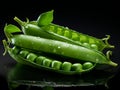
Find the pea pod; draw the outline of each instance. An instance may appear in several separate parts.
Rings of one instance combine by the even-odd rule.
[[[95,62],[93,63],[97,62],[101,64],[108,64],[114,66],[118,65],[114,63],[106,57],[103,53],[94,51],[90,49],[83,47],[71,44],[59,41],[52,40],[48,39],[41,38],[27,35],[16,35],[11,38],[11,43],[17,46],[18,46],[29,49],[34,50],[39,52],[40,51],[42,52],[54,54],[67,57],[72,58],[73,58],[77,61],[79,62],[81,60],[93,62]]]
[[[114,48],[114,46],[109,44],[108,41],[110,37],[110,35],[105,35],[108,37],[101,39],[95,38],[95,37],[84,34],[76,31],[72,29],[67,28],[63,26],[58,25],[51,23],[51,24],[41,27],[43,30],[48,30],[46,31],[53,33],[51,34],[56,34],[64,37],[65,38],[66,38],[72,41],[78,45],[84,46],[84,47],[100,51],[102,51],[106,48]]]
[[[85,64],[89,62],[87,62],[83,63],[83,68],[81,63],[73,63],[73,64],[70,62],[65,61],[63,62],[49,58],[48,57],[37,54],[34,53],[26,50],[22,48],[14,46],[13,48],[10,48],[7,44],[6,40],[3,40],[3,43],[5,48],[8,52],[11,57],[15,60],[20,63],[34,67],[40,69],[48,70],[54,72],[63,74],[68,75],[81,74],[92,70],[97,65],[95,64],[93,65],[90,61],[88,66],[88,64]],[[89,66],[91,67],[88,67]]]
[[[106,48],[114,48],[114,46],[109,44],[108,41],[108,40],[110,37],[110,35],[107,35],[107,38],[100,39],[84,34],[76,31],[72,29],[66,28],[66,27],[51,23],[53,20],[53,10],[47,12],[40,14],[40,15],[37,20],[38,21],[34,21],[34,24],[28,21],[27,23],[24,22],[19,19],[20,18],[15,17],[14,20],[18,22],[22,27],[23,32],[26,34],[35,36],[39,36],[44,38],[48,38],[62,41],[67,42],[78,45],[83,46],[87,48],[93,49],[96,50],[102,51]],[[45,23],[44,21],[45,19]],[[47,21],[48,19],[48,23]]]
[[[9,42],[16,46],[22,47],[30,50],[34,50],[38,52],[43,52],[53,54],[60,56],[64,56],[67,57],[72,58],[77,62],[81,62],[81,60],[83,61],[87,61],[95,63],[104,64],[113,66],[117,66],[117,63],[112,62],[109,58],[109,52],[106,57],[102,52],[98,51],[91,50],[91,49],[76,45],[60,41],[48,39],[32,36],[28,35],[18,34],[16,35],[11,35],[11,37],[9,37]],[[4,31],[7,33],[9,32],[9,29],[10,25],[9,25],[7,26],[6,26]]]

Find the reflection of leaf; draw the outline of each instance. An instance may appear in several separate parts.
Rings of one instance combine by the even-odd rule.
[[[87,74],[81,75],[76,75],[70,76],[58,74],[56,73],[48,72],[41,70],[33,68],[28,66],[22,65],[18,63],[15,67],[12,68],[8,74],[8,82],[11,82],[15,84],[15,83],[23,85],[33,86],[46,87],[44,86],[57,87],[63,87],[80,86],[88,86],[105,85],[110,78],[114,76],[113,75],[107,72],[99,71],[94,71]]]

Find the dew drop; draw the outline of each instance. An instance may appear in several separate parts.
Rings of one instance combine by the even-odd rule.
[[[65,29],[70,29],[67,27],[65,27]]]
[[[58,50],[59,49],[62,47],[58,46]]]

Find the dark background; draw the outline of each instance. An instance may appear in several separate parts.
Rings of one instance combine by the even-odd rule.
[[[112,58],[114,62],[120,63],[119,57],[120,49],[120,42],[119,37],[120,37],[119,33],[120,27],[120,19],[119,8],[119,4],[118,2],[108,1],[90,1],[92,0],[88,1],[84,0],[83,1],[69,0],[68,1],[64,0],[65,1],[59,0],[29,0],[25,2],[25,0],[23,1],[17,1],[19,0],[14,1],[10,0],[11,1],[4,0],[4,1],[0,3],[0,86],[0,90],[2,90],[6,87],[7,83],[5,79],[6,72],[5,69],[5,65],[14,63],[13,62],[13,60],[7,61],[7,59],[11,57],[7,56],[3,57],[2,54],[4,52],[2,43],[1,40],[5,38],[3,30],[6,23],[16,24],[17,26],[17,24],[13,19],[15,15],[23,20],[25,20],[27,16],[30,20],[36,20],[39,14],[53,9],[54,11],[54,20],[53,22],[60,25],[66,26],[70,28],[86,34],[88,34],[99,38],[103,38],[107,34],[111,35],[111,37],[109,41],[111,44],[115,45],[115,49],[113,49],[113,56]],[[111,88],[117,87],[119,88],[120,83],[119,68],[118,71],[116,75],[116,77],[114,77],[111,83]]]

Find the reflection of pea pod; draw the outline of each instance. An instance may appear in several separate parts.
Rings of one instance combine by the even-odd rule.
[[[40,15],[37,20],[37,21],[34,22],[34,24],[30,22],[24,22],[19,19],[20,18],[15,17],[14,20],[18,22],[22,27],[23,32],[26,34],[35,36],[39,36],[41,37],[53,39],[62,41],[67,42],[78,45],[84,46],[84,47],[92,49],[101,51],[106,48],[111,48],[115,47],[113,46],[108,43],[108,39],[110,38],[109,34],[108,37],[103,39],[99,39],[85,34],[83,34],[74,30],[58,25],[51,23],[53,19],[53,10],[51,11],[49,11],[45,13],[40,14]]]
[[[39,55],[28,51],[28,50],[21,49],[17,47],[9,48],[9,45],[8,47],[6,41],[3,40],[3,41],[5,47],[8,51],[11,57],[16,60],[16,61],[26,65],[28,65],[38,68],[46,69],[47,70],[54,71],[59,73],[71,75],[76,74],[80,74],[84,72],[87,72],[91,70],[96,66],[91,63],[89,62],[84,62],[83,65],[79,63],[74,63],[72,64],[71,62],[63,61],[63,62],[49,58],[46,56]]]
[[[73,75],[73,76],[57,74],[58,73],[47,72],[43,70],[39,70],[31,67],[29,67],[25,65],[19,63],[17,64],[13,67],[10,70],[8,74],[8,80],[10,84],[9,83],[10,87],[16,88],[12,86],[20,85],[22,86],[22,85],[27,87],[28,86],[32,86],[30,87],[34,88],[34,86],[41,87],[49,86],[54,87],[64,87],[64,85],[66,89],[68,87],[72,87],[89,86],[93,86],[91,87],[95,86],[96,87],[100,85],[100,86],[103,85],[103,86],[107,84],[107,83],[113,76],[113,74],[111,73],[100,71],[100,72],[98,71],[86,74],[80,75]],[[19,87],[21,86],[17,86]]]

